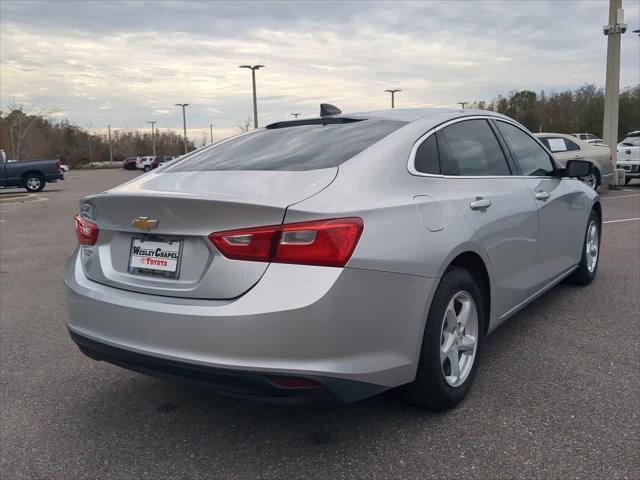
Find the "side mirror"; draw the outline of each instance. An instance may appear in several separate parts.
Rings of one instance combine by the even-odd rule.
[[[569,160],[566,164],[564,171],[565,176],[573,178],[580,178],[590,176],[593,172],[593,165],[591,162],[583,160]]]

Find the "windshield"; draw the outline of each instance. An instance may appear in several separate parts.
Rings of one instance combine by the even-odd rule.
[[[189,158],[172,168],[173,172],[228,170],[308,170],[335,167],[348,160],[399,128],[405,126],[406,122],[379,119],[368,119],[349,123],[329,124],[297,125],[261,130],[224,141],[193,153]]]

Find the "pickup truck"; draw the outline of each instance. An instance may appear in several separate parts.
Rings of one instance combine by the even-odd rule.
[[[61,169],[60,161],[56,160],[11,161],[7,159],[4,150],[0,150],[0,187],[21,187],[26,189],[28,193],[38,192],[43,190],[47,182],[55,182],[59,180],[64,180],[64,174]]]

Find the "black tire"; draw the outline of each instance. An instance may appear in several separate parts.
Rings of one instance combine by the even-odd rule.
[[[600,257],[601,229],[601,220],[598,213],[593,209],[590,214],[585,232],[585,236],[582,247],[581,261],[577,269],[571,275],[568,280],[572,283],[580,285],[587,285],[592,282],[596,275]],[[589,230],[593,222],[594,223],[598,233],[597,244],[597,255],[594,268],[590,270],[588,263],[589,261],[587,253],[587,243],[589,235]]]
[[[471,274],[461,267],[453,266],[446,271],[438,286],[431,304],[425,327],[416,377],[414,381],[403,388],[404,399],[409,403],[435,411],[449,410],[459,404],[466,397],[474,378],[478,364],[478,347],[482,336],[484,321],[484,300],[480,290]],[[476,307],[478,319],[477,332],[477,345],[471,369],[463,383],[455,387],[449,385],[445,379],[440,357],[441,349],[441,337],[445,318],[445,313],[450,302],[458,292],[466,292],[472,297]]]
[[[145,173],[146,172],[148,172],[152,169],[151,168],[149,165],[145,165],[143,169]]]
[[[632,179],[631,177],[625,177],[625,185],[627,185]]]
[[[29,174],[24,178],[23,183],[24,187],[27,192],[31,193],[40,192],[45,188],[46,182],[44,178],[41,174],[33,173],[34,174]]]

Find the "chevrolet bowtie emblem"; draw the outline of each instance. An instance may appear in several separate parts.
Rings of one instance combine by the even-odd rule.
[[[159,224],[158,220],[150,219],[147,217],[138,217],[133,220],[132,224],[133,226],[142,230],[151,230],[157,228],[158,224]]]

